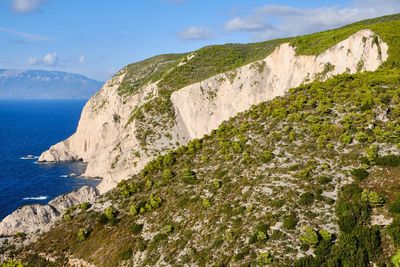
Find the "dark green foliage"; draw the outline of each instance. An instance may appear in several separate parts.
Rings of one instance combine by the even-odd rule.
[[[117,222],[117,218],[118,212],[114,207],[110,206],[111,207],[106,208],[102,214],[101,214],[100,218],[100,222],[104,224],[108,224],[107,223],[111,225],[115,225]]]
[[[377,157],[374,161],[376,165],[383,166],[397,167],[400,166],[400,155],[387,155],[385,156]]]
[[[295,213],[293,212],[292,212],[287,216],[285,217],[283,223],[283,227],[288,230],[294,230],[298,222],[298,219]]]
[[[399,214],[400,212],[400,196],[396,196],[398,197],[390,204],[389,209],[390,212],[393,213]]]
[[[181,180],[186,183],[189,184],[193,184],[197,181],[195,172],[187,168],[183,170],[181,174]]]
[[[123,260],[128,260],[132,258],[133,253],[132,249],[128,249],[123,251],[122,251],[120,255],[120,259]]]
[[[272,152],[267,150],[268,151],[264,151],[261,156],[261,159],[263,163],[267,163],[271,161],[272,160],[274,156]]]
[[[356,178],[359,181],[361,181],[367,178],[369,175],[368,171],[362,168],[357,168],[359,169],[354,169],[350,172],[352,176]]]
[[[77,237],[78,241],[82,241],[86,240],[89,236],[90,235],[90,231],[86,229],[80,228],[77,233]]]
[[[250,243],[260,242],[264,242],[269,239],[268,232],[267,234],[269,228],[268,224],[264,223],[259,223],[256,227],[250,239]]]
[[[305,192],[307,193],[303,193],[300,197],[299,204],[305,206],[309,206],[314,202],[315,196],[314,194],[310,192]]]
[[[391,225],[388,226],[387,231],[390,236],[395,244],[398,246],[400,246],[400,218],[397,216],[396,216]]]
[[[135,223],[131,226],[131,232],[134,234],[139,234],[142,230],[144,225],[143,224],[139,224]]]

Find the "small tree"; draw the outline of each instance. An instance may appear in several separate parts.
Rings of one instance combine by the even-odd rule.
[[[309,226],[307,226],[303,229],[303,233],[300,237],[300,241],[301,241],[311,246],[311,247],[315,247],[318,243],[319,241],[318,236],[314,229]]]
[[[90,231],[86,229],[82,228],[80,228],[77,233],[77,237],[78,241],[83,241],[87,239],[90,233]]]

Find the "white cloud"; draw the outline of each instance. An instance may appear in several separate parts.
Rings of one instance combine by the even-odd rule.
[[[83,54],[79,57],[78,62],[82,64],[85,63],[85,55]]]
[[[39,9],[39,7],[47,0],[12,0],[11,4],[14,11],[20,13],[28,13]]]
[[[43,58],[33,57],[29,57],[28,60],[28,64],[31,65],[35,65],[54,66],[58,66],[59,64],[59,58],[58,58],[56,53],[55,52],[53,53],[49,53],[43,56]]]
[[[203,40],[212,39],[214,36],[211,30],[205,27],[199,27],[193,26],[186,29],[179,33],[178,32],[178,37],[183,40]]]
[[[245,18],[237,17],[232,19],[226,23],[225,28],[228,31],[255,31],[264,29],[265,27],[264,23],[257,18]]]
[[[23,38],[24,39],[27,41],[49,41],[52,39],[46,36],[28,33],[18,31],[8,28],[4,27],[0,27],[0,32],[6,33]]]
[[[283,5],[266,5],[255,9],[253,13],[247,16],[238,16],[228,21],[225,25],[225,30],[231,32],[250,32],[254,40],[261,40],[298,35],[331,29],[364,19],[395,13],[400,11],[400,0],[352,0],[348,6],[331,6],[312,8],[299,8]]]

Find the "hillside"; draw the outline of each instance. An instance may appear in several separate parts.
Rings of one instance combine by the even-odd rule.
[[[103,82],[93,80],[81,75],[63,72],[38,70],[12,70],[0,69],[0,99],[88,99],[101,88]]]
[[[400,15],[394,15],[356,23],[339,29],[295,38],[245,45],[210,46],[185,55],[165,55],[127,66],[110,81],[86,105],[77,132],[69,139],[54,146],[40,157],[42,161],[83,160],[88,162],[87,176],[103,176],[103,194],[94,202],[70,207],[52,229],[27,245],[26,233],[18,233],[3,243],[2,249],[5,255],[32,266],[334,266],[400,266],[400,197],[398,187],[400,168]]]

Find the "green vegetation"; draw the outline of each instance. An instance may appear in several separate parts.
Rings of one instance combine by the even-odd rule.
[[[398,20],[391,21],[395,16],[353,25],[349,27],[297,39],[300,51],[318,51],[332,42],[336,43],[356,29],[370,26],[391,46],[390,59],[383,69],[373,72],[339,75],[324,82],[318,81],[295,88],[286,95],[256,106],[230,119],[201,140],[195,140],[149,162],[140,173],[123,182],[99,200],[101,206],[111,202],[112,206],[100,212],[93,208],[81,213],[74,212],[69,220],[60,223],[28,248],[24,249],[22,255],[45,253],[64,263],[66,254],[103,266],[131,265],[134,257],[141,266],[169,265],[222,266],[236,265],[241,266],[271,265],[276,266],[369,266],[373,263],[380,267],[398,261],[400,245],[399,201],[396,193],[400,168],[395,157],[383,155],[398,150],[400,117],[400,69],[395,69],[397,50],[392,45],[398,43]],[[394,220],[389,227],[371,225],[371,214],[388,208]],[[80,229],[91,229],[90,235],[82,242],[76,238]],[[296,255],[313,250],[314,255],[295,260]],[[181,85],[194,77],[170,82]],[[182,66],[193,66],[197,55]],[[166,83],[163,88],[168,92],[175,88]],[[174,69],[162,74],[164,78],[173,73]],[[26,262],[32,262],[27,255]]]

